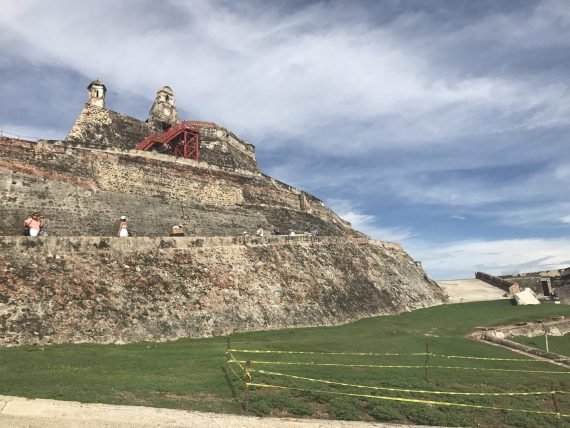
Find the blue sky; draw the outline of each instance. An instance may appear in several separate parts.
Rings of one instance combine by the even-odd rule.
[[[570,266],[570,4],[567,0],[466,1],[221,1],[144,0],[52,1],[0,0],[0,130],[41,138],[64,138],[85,102],[87,84],[98,77],[106,84],[108,108],[145,119],[158,86],[172,86],[181,118],[216,121],[255,145],[262,171],[316,195],[356,227],[375,238],[400,242],[436,279],[470,277],[477,270],[500,274]]]

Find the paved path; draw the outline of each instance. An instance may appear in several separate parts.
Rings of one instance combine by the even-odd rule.
[[[136,428],[154,427],[233,428],[350,428],[403,428],[411,426],[363,422],[335,421],[312,419],[276,418],[260,418],[256,417],[143,407],[95,404],[86,404],[75,402],[0,396],[0,427],[21,428]]]
[[[438,285],[449,295],[449,299],[448,303],[456,303],[505,299],[506,298],[502,296],[506,293],[502,290],[477,279],[460,279],[454,280],[437,281]]]

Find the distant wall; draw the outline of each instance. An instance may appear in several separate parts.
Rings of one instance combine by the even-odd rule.
[[[258,239],[196,237],[192,238],[0,237],[0,346],[73,342],[119,343],[148,340],[158,341],[189,337],[203,337],[242,331],[307,326],[335,325],[370,316],[396,313],[439,304],[445,300],[444,293],[398,245],[365,239],[325,238],[315,241],[307,237],[274,237]]]
[[[515,284],[515,283],[496,276],[491,275],[483,272],[476,272],[475,275],[476,278],[489,284],[497,287],[509,293],[509,288]]]
[[[517,282],[522,286],[531,288],[539,295],[543,295],[542,281],[547,279],[550,281],[551,291],[556,293],[563,303],[570,303],[570,268],[563,269],[557,269],[544,271],[524,273],[513,275],[502,276],[504,279]]]

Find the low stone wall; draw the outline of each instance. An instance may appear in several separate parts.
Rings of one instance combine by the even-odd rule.
[[[509,292],[511,287],[515,285],[516,283],[503,279],[499,277],[495,276],[482,272],[475,272],[475,278],[497,287],[504,291]]]
[[[500,338],[491,334],[486,334],[484,340],[503,346],[521,351],[541,357],[547,359],[551,360],[557,363],[565,366],[570,367],[570,358],[562,355],[550,352],[544,351],[540,349],[520,344],[516,342],[509,340]]]
[[[163,238],[141,237],[120,238],[103,236],[79,237],[0,237],[0,250],[10,252],[25,254],[30,251],[48,254],[61,252],[65,253],[69,252],[82,253],[95,252],[102,250],[126,252],[141,251],[149,249],[173,249],[186,250],[201,247],[258,246],[287,245],[315,245],[324,246],[338,244],[365,245],[374,245],[389,250],[404,252],[400,244],[384,241],[377,241],[366,238],[344,237],[319,237],[314,240],[310,234],[301,234],[293,236],[238,236],[234,237],[218,236],[214,237],[202,236],[162,237]]]
[[[242,238],[218,237],[151,238],[59,237],[36,238],[16,237],[0,237],[0,346],[73,342],[120,343],[139,341],[161,341],[187,337],[205,337],[242,331],[342,324],[365,317],[402,312],[443,303],[445,294],[398,245],[363,239],[324,238],[314,241],[305,236],[294,237]]]
[[[552,320],[538,321],[534,323],[526,323],[522,325],[510,326],[497,328],[492,330],[491,334],[497,337],[504,338],[520,336],[532,337],[539,336],[544,336],[545,328],[549,335],[554,336],[563,336],[570,333],[570,319],[563,319],[557,320]]]

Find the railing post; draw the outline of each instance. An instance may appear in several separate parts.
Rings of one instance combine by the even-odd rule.
[[[429,382],[428,377],[428,371],[429,353],[429,348],[427,342],[426,345],[426,351],[425,368],[425,381],[428,382]]]
[[[231,343],[230,336],[228,336],[227,339],[226,358],[226,371],[230,363],[231,357]]]
[[[249,409],[249,383],[252,380],[250,371],[251,365],[251,361],[247,360],[245,365],[244,386],[244,408],[247,412]]]
[[[557,422],[557,428],[560,428],[560,418],[561,420],[560,413],[560,409],[556,394],[554,387],[554,386],[551,382],[551,396],[554,408],[556,412]]]

